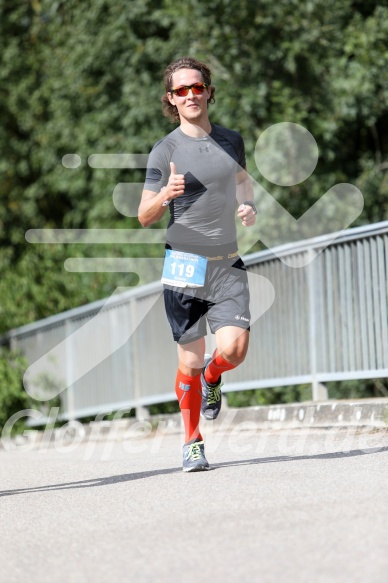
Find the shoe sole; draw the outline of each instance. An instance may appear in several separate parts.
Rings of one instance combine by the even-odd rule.
[[[218,412],[217,415],[211,417],[209,416],[204,415],[202,412],[200,414],[202,418],[208,421],[212,421],[217,419],[218,415]]]
[[[182,471],[186,473],[192,472],[207,471],[211,469],[209,465],[208,467],[199,467],[187,468],[183,468]]]

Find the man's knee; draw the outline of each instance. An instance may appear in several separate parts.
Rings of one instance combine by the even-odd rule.
[[[227,347],[223,352],[223,356],[229,363],[234,365],[235,366],[239,366],[245,359],[247,352],[248,351],[244,348],[237,347],[233,349],[232,347]]]
[[[244,331],[237,336],[232,339],[230,336],[231,341],[227,342],[225,337],[223,338],[222,347],[222,356],[231,364],[235,366],[239,366],[245,359],[248,350],[249,338],[249,331]]]
[[[186,374],[190,376],[196,376],[202,369],[204,361],[205,341],[203,337],[192,342],[185,344],[178,344],[178,350],[179,368]]]

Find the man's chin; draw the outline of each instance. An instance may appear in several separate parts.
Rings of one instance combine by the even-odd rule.
[[[201,113],[201,108],[198,106],[190,106],[192,107],[187,107],[186,111],[190,113],[195,113],[193,114]]]
[[[202,111],[199,109],[195,109],[187,112],[186,118],[190,120],[200,119],[202,116]]]

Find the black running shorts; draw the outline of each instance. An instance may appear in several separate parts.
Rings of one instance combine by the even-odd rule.
[[[249,304],[249,290],[246,269],[241,258],[238,258],[232,266],[230,260],[208,261],[205,283],[204,287],[198,288],[183,288],[164,285],[164,298],[167,317],[175,340],[180,344],[186,344],[207,335],[206,320],[212,333],[225,326],[235,326],[249,330],[250,317]]]

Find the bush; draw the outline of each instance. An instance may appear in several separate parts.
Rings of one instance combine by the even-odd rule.
[[[0,347],[0,434],[11,416],[25,409],[33,409],[39,411],[44,415],[47,415],[52,407],[60,407],[61,401],[59,396],[43,401],[34,399],[27,394],[23,385],[23,376],[29,364],[27,359],[20,351],[12,350],[4,347]],[[26,427],[26,418],[22,417],[13,424],[11,433],[21,433]]]
[[[327,383],[327,386],[330,399],[349,399],[372,398],[381,398],[388,397],[388,379],[372,379],[366,380],[362,379],[358,380],[340,381]]]
[[[2,430],[7,420],[15,413],[21,410],[28,408],[31,404],[30,400],[23,387],[23,375],[28,365],[26,358],[19,353],[2,347],[0,350],[0,430]],[[21,428],[23,421],[21,420],[14,425],[16,430]]]
[[[263,405],[284,404],[311,400],[311,385],[296,385],[294,386],[289,386],[238,391],[226,393],[229,407],[246,407]]]

